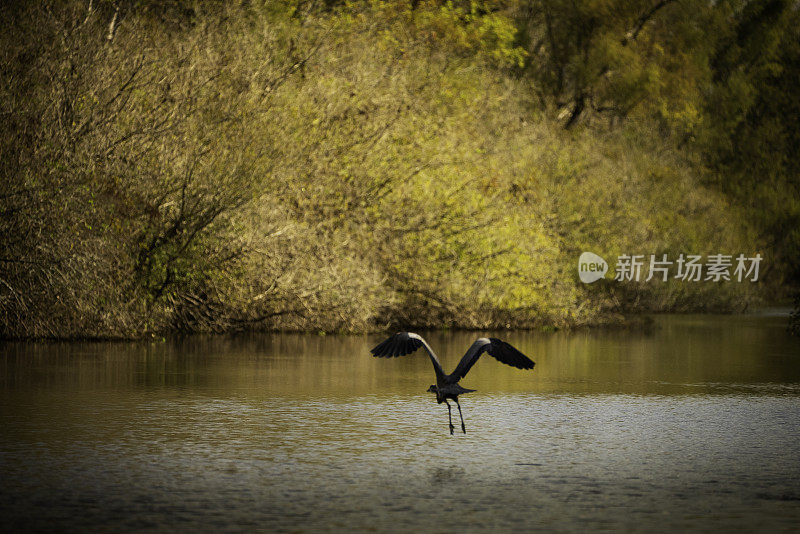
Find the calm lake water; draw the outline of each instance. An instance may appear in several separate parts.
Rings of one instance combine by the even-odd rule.
[[[462,384],[479,391],[460,398],[468,433],[449,436],[446,407],[425,391],[433,381],[432,367],[423,352],[392,360],[371,358],[367,350],[386,336],[251,335],[232,337],[199,337],[156,343],[17,343],[0,345],[0,531],[105,532],[136,531],[176,532],[333,531],[448,532],[466,530],[574,532],[606,530],[796,532],[800,523],[800,341],[785,334],[786,317],[765,314],[756,316],[660,316],[648,330],[553,333],[506,332],[497,334],[536,360],[534,371],[518,371],[483,355]],[[423,333],[449,372],[477,335],[473,333]]]

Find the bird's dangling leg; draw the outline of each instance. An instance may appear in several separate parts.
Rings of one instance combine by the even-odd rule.
[[[449,427],[451,436],[452,435],[454,434],[454,425],[452,424],[451,407],[451,405],[447,401],[445,398],[445,402],[447,405],[448,409]]]
[[[458,399],[456,399],[458,398],[454,399],[456,403],[458,408],[461,421],[461,426],[463,434],[464,433],[466,433],[465,426],[463,419],[463,417]]]

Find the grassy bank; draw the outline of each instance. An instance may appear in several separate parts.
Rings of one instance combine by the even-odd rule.
[[[560,104],[532,63],[532,17],[520,23],[521,6],[508,4],[479,12],[456,4],[383,2],[344,4],[243,3],[239,5],[64,2],[7,9],[2,39],[2,168],[0,232],[5,246],[0,268],[0,335],[24,337],[134,337],[154,332],[265,329],[359,332],[398,326],[480,328],[568,326],[617,322],[626,311],[740,310],[758,299],[763,284],[667,282],[582,284],[577,278],[577,257],[588,249],[612,262],[620,254],[770,254],[767,238],[737,194],[719,186],[720,172],[687,137],[687,115],[656,116],[654,102],[628,109],[624,116],[584,112],[574,121],[576,104]],[[775,267],[773,291],[789,276],[785,268]]]

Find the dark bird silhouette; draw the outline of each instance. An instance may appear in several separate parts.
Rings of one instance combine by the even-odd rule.
[[[532,369],[535,363],[511,345],[497,338],[479,338],[470,347],[460,361],[453,373],[445,374],[437,357],[425,340],[417,334],[408,332],[398,332],[370,350],[374,357],[396,357],[411,354],[420,347],[424,347],[430,357],[436,376],[436,385],[431,385],[427,391],[435,393],[438,404],[445,402],[448,408],[449,424],[451,436],[454,432],[454,427],[452,423],[451,406],[447,399],[453,399],[458,407],[462,431],[466,432],[458,396],[475,390],[463,388],[458,383],[469,371],[484,351],[502,363],[521,369]]]

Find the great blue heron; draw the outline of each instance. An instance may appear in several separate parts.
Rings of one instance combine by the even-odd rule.
[[[420,347],[424,347],[430,358],[436,374],[436,385],[431,385],[427,391],[435,393],[438,404],[445,402],[448,408],[449,425],[451,436],[454,432],[454,427],[452,423],[451,406],[446,399],[451,399],[455,401],[458,407],[462,431],[466,433],[463,417],[457,395],[475,391],[470,389],[463,388],[458,383],[468,372],[484,351],[502,363],[521,369],[532,369],[535,363],[511,345],[499,339],[493,338],[479,338],[470,347],[460,361],[453,373],[445,374],[437,357],[425,340],[417,334],[408,332],[398,332],[370,350],[374,357],[396,357],[411,354]]]

